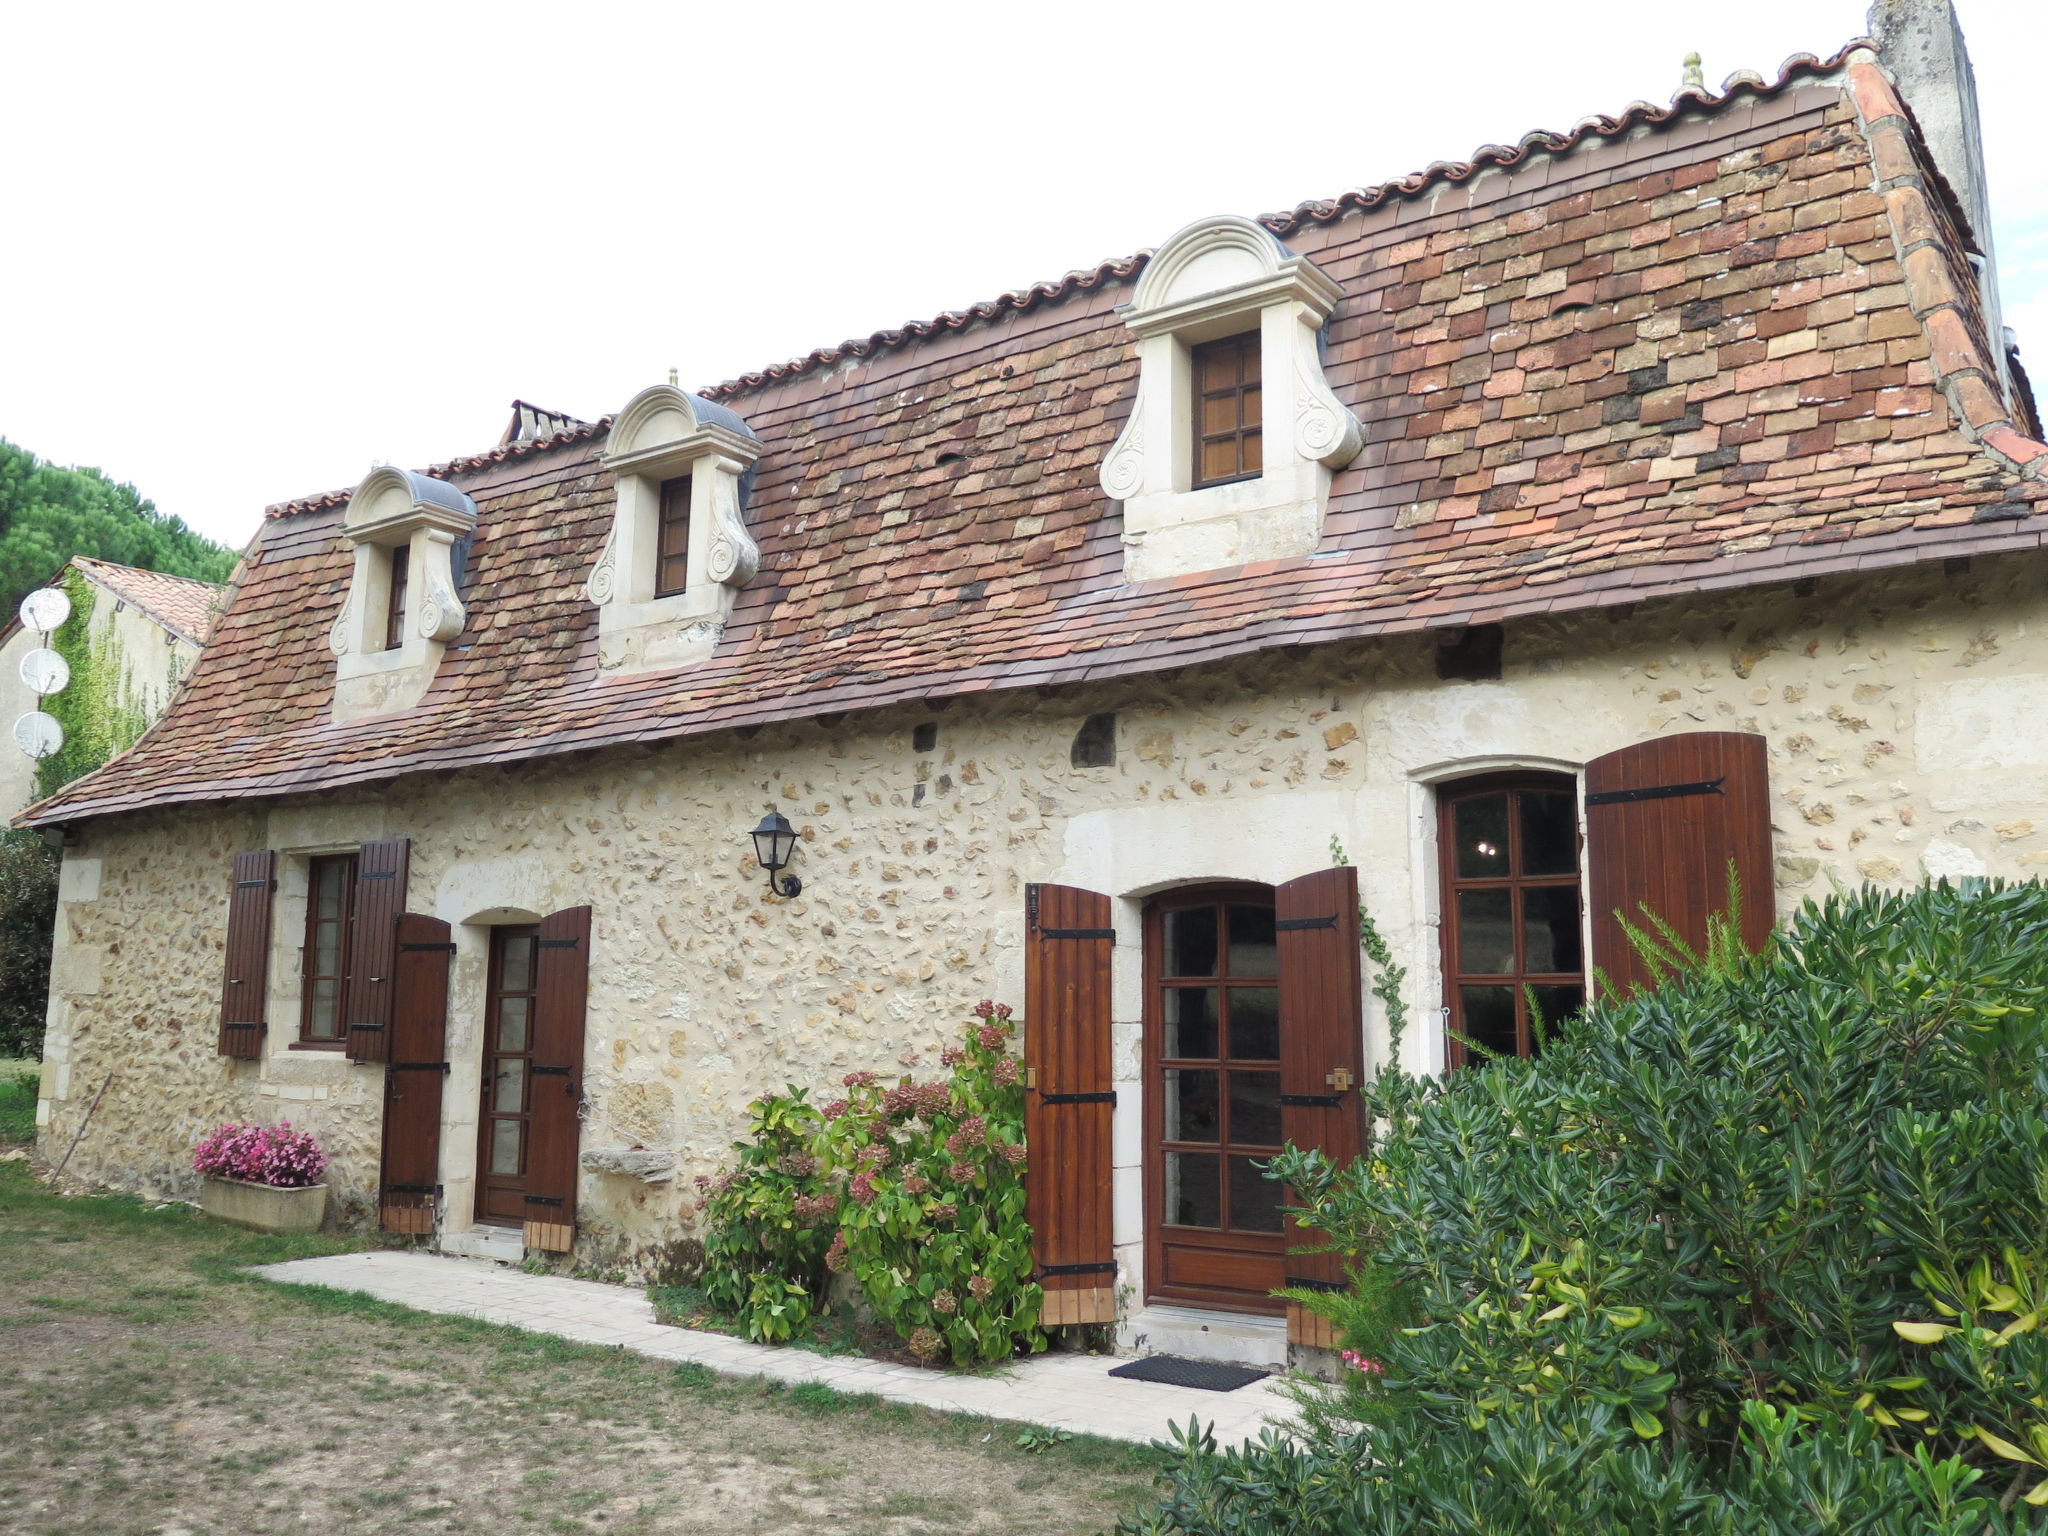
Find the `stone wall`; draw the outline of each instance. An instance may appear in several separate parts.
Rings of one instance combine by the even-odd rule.
[[[487,926],[586,902],[595,909],[583,1148],[674,1152],[676,1175],[665,1184],[585,1169],[579,1258],[629,1264],[692,1218],[691,1175],[717,1167],[753,1096],[789,1081],[819,1085],[855,1068],[926,1071],[974,999],[1022,1000],[1023,884],[1034,879],[1080,884],[1117,897],[1118,1238],[1133,1265],[1142,1246],[1138,1111],[1139,915],[1145,894],[1190,879],[1282,880],[1325,865],[1335,835],[1361,868],[1364,896],[1410,971],[1411,1009],[1423,1026],[1437,1019],[1432,783],[1509,764],[1567,767],[1648,736],[1701,728],[1760,731],[1770,742],[1780,909],[1843,882],[1909,883],[1925,874],[2031,876],[2048,856],[2048,648],[2037,597],[2042,561],[2014,558],[1714,598],[1511,627],[1500,682],[1440,683],[1430,642],[1414,637],[1283,654],[1150,680],[920,707],[516,767],[400,781],[377,793],[141,815],[88,824],[66,858],[42,1109],[46,1154],[60,1154],[105,1086],[72,1168],[120,1187],[189,1196],[188,1148],[220,1119],[286,1117],[323,1137],[346,1215],[366,1216],[376,1172],[381,1071],[293,1047],[306,856],[393,834],[413,838],[410,907],[458,924],[443,1170],[452,1228],[469,1224]],[[231,1063],[214,1052],[229,856],[259,845],[281,849],[267,1060]],[[745,833],[771,805],[801,828],[801,897],[770,896]],[[1069,748],[1085,716],[1116,711],[1116,764],[1076,769]],[[1440,1065],[1442,1041],[1423,1027],[1406,1044],[1412,1065]],[[1385,1050],[1373,1002],[1367,1059]],[[936,725],[936,744],[917,751],[916,727]]]

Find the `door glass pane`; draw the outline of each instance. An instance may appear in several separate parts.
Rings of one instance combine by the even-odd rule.
[[[532,963],[534,939],[531,935],[520,935],[502,940],[502,967],[499,987],[502,991],[515,992],[530,990],[532,983]]]
[[[1279,1147],[1282,1143],[1279,1097],[1279,1073],[1233,1071],[1230,1075],[1230,1109],[1229,1138],[1232,1145]]]
[[[1464,986],[1459,988],[1463,1013],[1462,1030],[1467,1039],[1500,1055],[1513,1056],[1517,1054],[1514,990],[1511,986]],[[1467,1056],[1467,1065],[1481,1065],[1491,1058],[1476,1050]]]
[[[322,920],[337,920],[342,914],[345,866],[339,862],[322,861],[318,866],[317,879],[317,917]]]
[[[1241,440],[1240,472],[1247,475],[1256,474],[1262,470],[1262,437],[1254,431],[1246,434]],[[1251,391],[1245,397],[1246,411],[1249,419],[1254,422],[1258,421],[1260,409],[1258,391]]]
[[[1482,796],[1459,802],[1454,809],[1455,867],[1459,878],[1476,878],[1509,875],[1508,844],[1508,795],[1504,793]]]
[[[1219,1073],[1214,1070],[1168,1070],[1163,1073],[1163,1136],[1166,1141],[1215,1143],[1219,1140]]]
[[[1575,796],[1565,792],[1522,791],[1520,795],[1520,815],[1522,874],[1529,875],[1574,873],[1577,867],[1577,834]]]
[[[520,1148],[522,1123],[515,1118],[493,1121],[491,1147],[490,1172],[495,1175],[517,1176],[520,1171]]]
[[[1578,973],[1583,969],[1578,887],[1574,886],[1530,887],[1523,891],[1524,970],[1528,973]]]
[[[1278,976],[1274,909],[1263,906],[1233,905],[1227,908],[1229,949],[1228,954],[1228,973],[1238,978],[1262,978]]]
[[[529,1047],[529,1018],[531,999],[524,997],[504,997],[499,1000],[499,1032],[497,1049],[506,1052],[525,1052]]]
[[[1163,995],[1164,1025],[1163,1055],[1168,1058],[1190,1059],[1216,1059],[1220,1053],[1217,1008],[1217,988],[1167,988]]]
[[[1230,1016],[1230,1052],[1234,1059],[1255,1061],[1278,1060],[1279,1054],[1278,991],[1270,987],[1232,987],[1228,993]]]
[[[1282,1232],[1284,1225],[1285,1188],[1279,1183],[1266,1177],[1256,1165],[1264,1159],[1234,1156],[1228,1159],[1230,1169],[1231,1227],[1235,1230],[1274,1233]]]
[[[1531,1021],[1532,1045],[1539,1050],[1543,1041],[1555,1035],[1559,1026],[1566,1020],[1577,1015],[1584,1006],[1584,989],[1578,986],[1552,985],[1531,987],[1533,1010]]]
[[[1515,973],[1512,915],[1512,894],[1507,888],[1459,891],[1456,898],[1458,967],[1462,974],[1483,975],[1506,975]]]
[[[307,1036],[314,1038],[335,1038],[339,1033],[338,1006],[339,982],[334,979],[315,980],[312,987],[310,1015],[305,1032]]]
[[[1218,1155],[1206,1153],[1165,1152],[1166,1220],[1171,1225],[1217,1228],[1221,1223]]]
[[[524,1111],[525,1061],[519,1058],[500,1059],[496,1064],[493,1108],[495,1112],[515,1114]]]
[[[1213,906],[1166,912],[1164,920],[1166,974],[1175,977],[1206,977],[1217,975],[1217,911]]]
[[[341,924],[323,922],[317,926],[312,970],[317,974],[332,975],[340,973]]]

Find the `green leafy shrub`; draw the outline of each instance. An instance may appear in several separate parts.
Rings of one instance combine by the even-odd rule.
[[[0,830],[0,1058],[40,1058],[46,1015],[59,860],[34,831]]]
[[[1022,1071],[1008,1047],[1014,1028],[1009,1007],[983,1001],[961,1045],[944,1053],[951,1081],[883,1087],[873,1073],[849,1074],[847,1098],[827,1106],[829,1161],[848,1178],[839,1239],[830,1262],[852,1274],[867,1302],[923,1359],[945,1356],[962,1365],[1007,1358],[1022,1347],[1044,1348],[1038,1322],[1042,1293],[1032,1280],[1031,1232],[1025,1221]]]
[[[920,1357],[973,1365],[1044,1347],[1025,1208],[1022,1070],[1008,1046],[1014,1031],[1010,1008],[984,1001],[966,1029],[963,1045],[945,1051],[946,1079],[885,1085],[876,1073],[852,1072],[842,1079],[845,1096],[816,1110],[798,1088],[757,1101],[736,1168],[716,1180],[705,1180],[703,1291],[708,1304],[740,1321],[751,1338],[782,1343],[804,1334],[823,1303],[829,1272],[850,1274],[870,1308]]]
[[[1304,1435],[1223,1454],[1183,1436],[1162,1508],[1124,1525],[1126,1533],[1334,1536],[1354,1532],[1992,1532],[2037,1528],[2027,1498],[2048,1471],[2048,1381],[2036,1323],[2048,1264],[2048,890],[1976,883],[1835,898],[1805,907],[1765,956],[1708,955],[1650,992],[1567,1021],[1537,1061],[1502,1060],[1421,1083],[1388,1070],[1367,1087],[1377,1131],[1370,1158],[1346,1170],[1292,1151],[1273,1167],[1361,1274],[1353,1319],[1385,1319],[1369,1296],[1401,1295],[1415,1320],[1376,1335],[1371,1369],[1310,1397]]]
[[[750,1339],[782,1344],[805,1331],[825,1292],[825,1256],[833,1237],[838,1198],[830,1192],[815,1148],[821,1121],[800,1088],[768,1096],[751,1104],[749,1138],[736,1144],[738,1166],[716,1180],[699,1178],[699,1188],[706,1191],[701,1285],[708,1303],[740,1321]]]

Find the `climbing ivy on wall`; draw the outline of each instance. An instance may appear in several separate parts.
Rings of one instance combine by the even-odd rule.
[[[148,722],[148,712],[130,684],[117,632],[111,625],[95,635],[93,621],[97,591],[75,569],[66,573],[65,590],[72,603],[72,615],[51,637],[49,644],[69,664],[71,675],[66,689],[44,701],[44,708],[63,725],[66,740],[62,749],[37,764],[37,797],[42,798],[91,771],[138,740]]]

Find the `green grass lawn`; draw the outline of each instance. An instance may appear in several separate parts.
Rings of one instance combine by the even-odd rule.
[[[39,1068],[37,1062],[0,1060],[0,1150],[32,1142],[34,1138]]]
[[[0,1531],[59,1536],[341,1531],[701,1533],[705,1536],[968,1536],[1057,1536],[1101,1531],[1147,1494],[1155,1458],[1141,1448],[1079,1438],[1034,1452],[1018,1445],[1019,1428],[801,1387],[788,1390],[466,1319],[420,1313],[353,1294],[274,1286],[244,1273],[245,1266],[362,1246],[346,1237],[266,1237],[213,1224],[182,1207],[155,1208],[125,1197],[58,1199],[17,1162],[0,1165]]]

